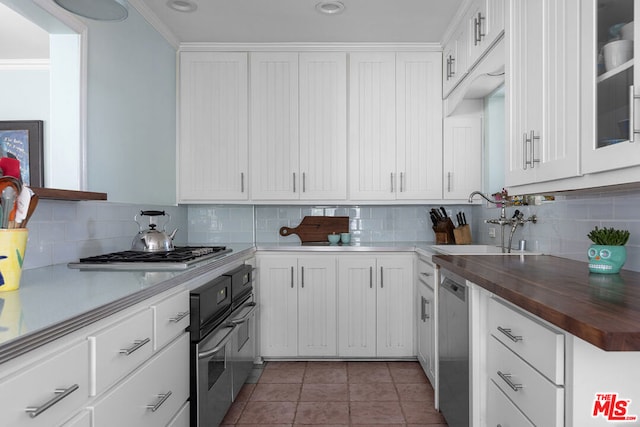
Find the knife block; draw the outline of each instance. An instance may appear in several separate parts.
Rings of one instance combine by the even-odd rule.
[[[453,223],[450,218],[446,218],[446,220],[439,221],[433,228],[435,235],[436,244],[455,244],[454,230],[455,228]]]
[[[470,227],[468,224],[466,224],[453,229],[454,238],[455,240],[455,244],[460,245],[472,244],[472,239]]]

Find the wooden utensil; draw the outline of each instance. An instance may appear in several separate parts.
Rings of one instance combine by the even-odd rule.
[[[282,236],[288,236],[293,234],[297,234],[302,243],[309,242],[326,242],[329,234],[349,233],[349,216],[305,216],[300,224],[296,228],[284,227],[280,227],[279,234]]]
[[[26,228],[28,222],[35,210],[37,206],[39,199],[38,195],[37,194],[33,194],[30,201],[26,216],[25,218],[20,225],[20,228]]]

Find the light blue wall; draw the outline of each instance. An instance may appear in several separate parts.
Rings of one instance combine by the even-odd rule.
[[[88,27],[88,116],[87,169],[89,190],[107,192],[110,201],[141,202],[152,204],[175,204],[176,185],[175,158],[176,124],[176,52],[161,35],[154,30],[134,8],[130,6],[128,18],[122,22],[100,22],[85,20]]]
[[[50,112],[49,107],[49,74],[48,70],[2,70],[0,73],[0,120],[39,120],[48,121]]]

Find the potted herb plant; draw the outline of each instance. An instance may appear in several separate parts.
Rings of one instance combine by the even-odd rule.
[[[589,269],[590,272],[604,274],[617,274],[626,261],[626,250],[625,246],[630,236],[629,231],[610,228],[605,228],[599,229],[597,225],[587,236],[593,243],[588,249]]]

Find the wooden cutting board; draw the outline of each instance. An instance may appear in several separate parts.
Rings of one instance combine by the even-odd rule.
[[[279,232],[281,236],[288,236],[293,234],[297,234],[302,243],[311,242],[327,242],[329,234],[349,233],[349,216],[305,216],[300,224],[296,228],[284,227],[280,228]]]

